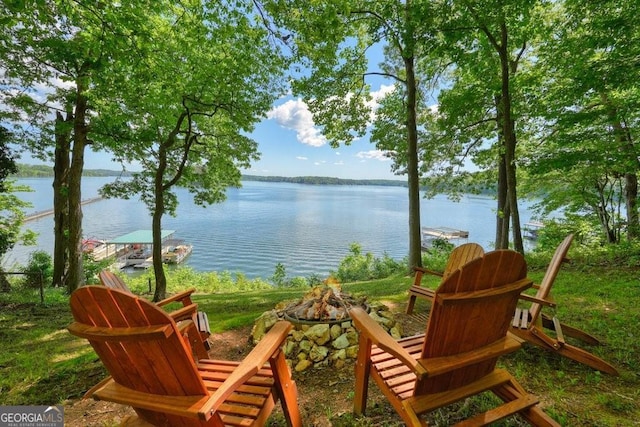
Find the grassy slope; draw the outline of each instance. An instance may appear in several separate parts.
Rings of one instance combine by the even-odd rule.
[[[617,426],[634,425],[640,418],[640,339],[637,327],[640,323],[638,271],[620,270],[585,272],[565,268],[558,277],[553,292],[559,306],[556,313],[563,322],[580,328],[602,339],[603,345],[589,350],[618,366],[621,373],[620,377],[601,375],[591,369],[531,346],[503,358],[501,363],[517,376],[528,390],[540,397],[549,412],[565,425],[598,426]],[[66,300],[52,291],[47,296],[47,304],[11,304],[0,298],[0,404],[8,405],[61,403],[65,400],[78,398],[104,375],[103,368],[91,350],[83,341],[71,337],[64,328],[71,320]],[[194,299],[208,315],[214,332],[251,324],[258,315],[285,300],[295,299],[305,291],[300,289],[275,289],[228,294],[197,295]],[[403,278],[344,285],[345,291],[367,295],[370,300],[381,300],[398,310],[403,310],[409,279]],[[531,278],[539,280],[543,272],[531,272]],[[417,309],[426,309],[427,305],[421,303]]]

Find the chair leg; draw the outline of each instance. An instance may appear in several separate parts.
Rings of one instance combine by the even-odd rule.
[[[289,427],[302,427],[302,421],[297,400],[298,393],[296,383],[292,380],[289,367],[286,362],[283,352],[280,350],[270,358],[270,365],[274,374],[274,383],[279,395],[284,415]]]
[[[406,314],[410,314],[409,315],[413,313],[414,306],[416,301],[416,295],[412,294],[409,299],[406,310]]]
[[[355,368],[355,378],[354,403],[354,413],[357,415],[363,415],[366,410],[366,404],[368,395],[368,384],[371,367],[370,363],[371,351],[371,341],[364,336],[364,334],[360,334],[359,341],[359,348]]]
[[[565,335],[578,339],[582,341],[587,344],[594,345],[599,345],[600,341],[595,337],[581,330],[571,326],[561,323],[561,327]],[[553,331],[554,327],[553,320],[545,314],[542,314],[542,323],[544,327]]]
[[[600,358],[584,350],[569,344],[565,344],[561,346],[557,346],[549,345],[548,341],[553,339],[543,333],[541,329],[536,329],[536,334],[532,333],[532,330],[519,330],[511,327],[511,332],[526,341],[537,346],[591,367],[602,372],[615,376],[619,375],[617,369],[607,362]]]
[[[521,411],[517,413],[524,418],[527,422],[533,426],[542,427],[560,427],[560,425],[548,415],[537,404]],[[514,400],[522,397],[528,395],[527,391],[512,377],[509,382],[493,390],[496,395],[506,402]]]
[[[202,339],[200,332],[196,328],[195,324],[191,323],[191,325],[187,329],[185,335],[191,347],[193,353],[196,360],[205,359],[209,357],[206,346]]]

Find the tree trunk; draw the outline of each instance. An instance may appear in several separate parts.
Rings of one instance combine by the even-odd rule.
[[[598,204],[594,208],[602,227],[603,233],[607,243],[618,243],[618,239],[616,237],[615,226],[611,224],[611,216],[609,209],[608,199],[606,196],[607,181],[602,183],[596,182],[595,184],[595,188],[599,198]]]
[[[505,147],[504,136],[502,124],[503,120],[500,95],[496,95],[494,98],[496,109],[496,118],[499,150],[497,162],[498,173],[497,196],[496,228],[495,245],[495,249],[504,249],[508,248],[509,242],[509,235],[510,213],[508,205],[507,191],[506,162],[504,153]]]
[[[0,293],[7,293],[11,291],[11,286],[9,281],[4,273],[4,271],[0,265]]]
[[[636,173],[625,173],[625,197],[627,216],[627,237],[629,241],[638,240],[640,237],[640,220],[638,210],[638,177]]]
[[[82,208],[81,203],[82,199],[81,188],[82,173],[84,165],[84,150],[87,144],[88,131],[86,122],[87,102],[85,92],[88,88],[88,77],[81,72],[76,82],[77,86],[75,104],[73,144],[71,162],[68,181],[69,187],[69,222],[68,226],[69,248],[69,266],[67,280],[67,288],[70,293],[85,283],[84,277],[82,253]]]
[[[68,190],[68,184],[67,180],[70,166],[69,155],[71,131],[71,124],[69,123],[73,117],[72,113],[68,111],[66,120],[60,112],[56,113],[55,130],[55,137],[56,143],[54,155],[53,207],[54,229],[53,273],[52,283],[54,287],[65,286],[65,281],[69,249],[69,243],[67,234],[68,228],[69,199]]]
[[[415,79],[414,60],[412,56],[404,59],[406,73],[407,89],[407,147],[408,151],[407,156],[408,193],[409,201],[409,267],[422,266],[421,241],[420,206],[420,192],[419,183],[417,130],[416,107],[417,102],[416,99],[417,83]]]
[[[640,219],[638,209],[638,180],[637,173],[640,169],[640,165],[631,134],[628,128],[618,116],[619,111],[610,101],[606,93],[601,93],[601,98],[606,107],[609,120],[613,128],[614,137],[620,151],[623,155],[623,172],[625,180],[624,192],[627,222],[627,237],[629,241],[636,240],[640,237]]]
[[[166,278],[164,271],[162,260],[162,217],[164,213],[164,193],[165,189],[163,180],[166,168],[166,150],[164,145],[160,143],[158,156],[159,158],[159,164],[156,172],[154,185],[155,201],[155,207],[152,214],[152,224],[153,246],[152,250],[154,274],[155,274],[155,288],[153,301],[158,302],[166,297]]]
[[[517,182],[516,173],[515,154],[516,142],[515,127],[513,122],[511,106],[510,85],[510,65],[508,49],[507,30],[505,22],[501,23],[501,42],[499,50],[498,49],[501,65],[501,77],[502,83],[501,88],[502,126],[504,136],[505,148],[505,161],[507,188],[507,201],[511,215],[511,224],[513,228],[513,241],[514,249],[520,253],[524,253],[524,249],[521,231],[516,186]]]

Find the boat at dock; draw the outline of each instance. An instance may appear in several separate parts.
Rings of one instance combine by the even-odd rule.
[[[119,269],[125,268],[146,269],[153,265],[153,235],[152,230],[138,230],[116,238],[107,242],[108,245],[114,245],[119,255],[116,259],[116,264]],[[177,264],[183,261],[192,251],[192,246],[181,240],[172,238],[176,230],[162,230],[161,238],[162,244],[162,261],[166,263]]]
[[[178,264],[182,262],[185,258],[191,254],[193,247],[189,244],[182,240],[172,239],[163,242],[163,246],[162,257],[163,263],[170,264]]]
[[[523,229],[522,227],[523,233],[523,237],[530,240],[538,240],[539,231],[545,226],[542,222],[532,221],[524,224]]]
[[[440,240],[455,244],[455,241],[468,239],[469,235],[468,231],[456,229],[449,227],[422,227],[421,232],[421,247],[426,250],[432,248],[435,241]]]

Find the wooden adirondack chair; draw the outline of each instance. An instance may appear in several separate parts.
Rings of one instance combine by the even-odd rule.
[[[232,425],[263,426],[279,398],[289,427],[302,425],[298,408],[296,385],[292,380],[281,347],[292,325],[282,320],[275,325],[242,362],[203,359],[196,362],[190,355],[189,344],[183,338],[174,320],[154,304],[125,292],[100,286],[85,286],[72,293],[70,304],[75,321],[69,327],[70,333],[88,340],[112,376],[96,386],[87,393],[98,400],[104,400],[132,406],[137,414],[124,425],[188,426],[223,426]]]
[[[479,244],[473,243],[466,243],[455,248],[451,253],[449,257],[444,271],[440,272],[420,267],[414,267],[415,274],[413,283],[409,290],[409,299],[406,311],[407,314],[412,314],[417,297],[433,300],[435,290],[422,286],[421,282],[424,274],[430,274],[438,276],[445,280],[451,274],[459,268],[472,260],[484,256],[484,249]]]
[[[169,315],[177,322],[185,320],[193,320],[194,324],[190,326],[197,334],[190,332],[191,344],[198,358],[204,358],[208,357],[207,351],[211,348],[207,339],[210,335],[210,330],[206,314],[197,311],[197,304],[193,303],[191,299],[191,294],[195,292],[195,288],[190,288],[160,301],[155,304],[162,307],[174,302],[179,302],[183,304],[182,308],[169,312]],[[102,285],[112,289],[116,289],[134,295],[123,280],[119,276],[108,270],[103,270],[99,272],[98,277]]]
[[[565,335],[578,339],[588,344],[596,345],[600,343],[598,339],[581,330],[562,323],[555,317],[550,317],[541,311],[544,307],[555,308],[556,304],[551,295],[551,289],[563,262],[569,261],[566,256],[574,237],[573,234],[569,234],[557,248],[540,284],[533,287],[538,289],[535,296],[521,294],[521,299],[532,303],[529,308],[517,308],[515,313],[510,331],[522,340],[592,367],[600,371],[613,375],[618,375],[617,370],[612,365],[598,357],[578,347],[568,344],[565,340]],[[552,330],[554,335],[549,335],[544,329]]]
[[[526,263],[521,255],[513,251],[502,250],[491,252],[466,264],[443,281],[436,291],[425,334],[394,341],[363,309],[355,308],[349,312],[359,332],[359,351],[356,366],[356,380],[354,410],[355,414],[362,414],[366,408],[368,379],[370,375],[408,426],[426,426],[427,422],[419,416],[433,410],[486,391],[491,391],[506,403],[465,421],[464,425],[485,425],[517,413],[534,426],[559,426],[538,405],[538,400],[526,392],[509,373],[495,367],[498,356],[520,349],[520,343],[507,333],[519,294],[533,283],[526,276]]]

